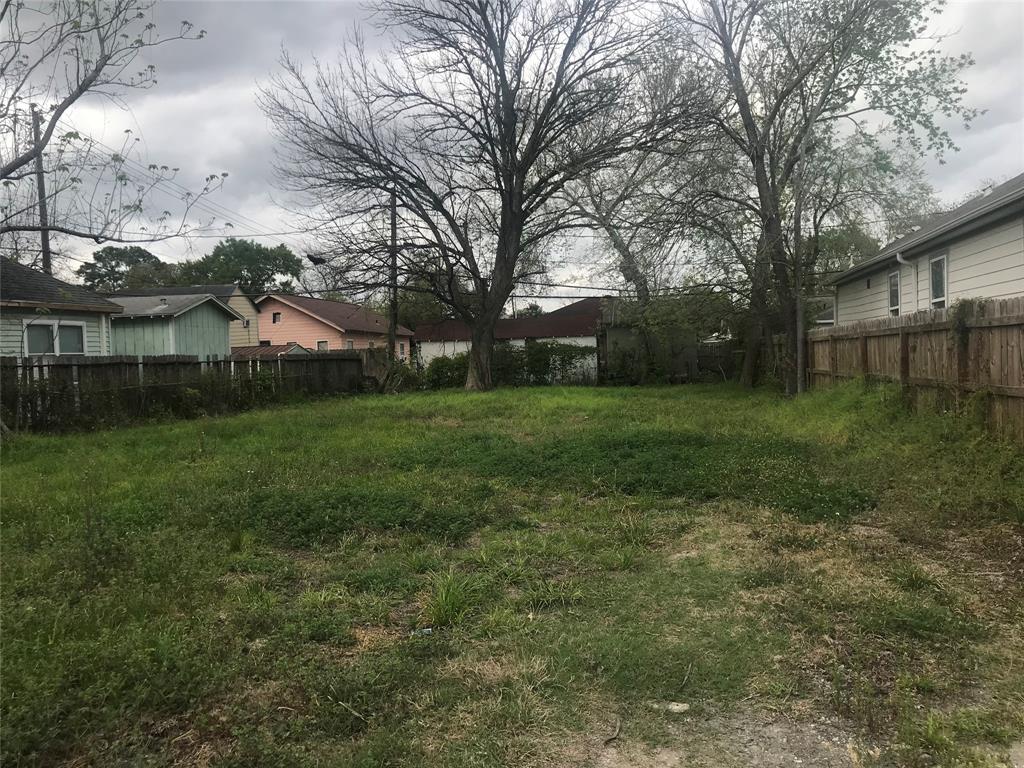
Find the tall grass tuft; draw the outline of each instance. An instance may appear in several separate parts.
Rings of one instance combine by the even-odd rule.
[[[436,627],[457,626],[481,603],[485,591],[482,579],[479,575],[461,573],[450,567],[448,570],[432,573],[420,614],[421,623]]]

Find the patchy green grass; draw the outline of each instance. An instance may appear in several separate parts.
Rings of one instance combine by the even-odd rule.
[[[486,394],[440,393],[340,399],[215,419],[63,437],[19,437],[2,447],[2,760],[9,765],[586,765],[596,761],[616,719],[631,744],[672,744],[674,726],[688,717],[687,740],[704,739],[702,724],[741,712],[783,712],[796,719],[834,718],[865,765],[1008,765],[1008,749],[1024,736],[1024,456],[951,417],[908,417],[889,390],[848,386],[795,400],[723,387],[509,390]]]

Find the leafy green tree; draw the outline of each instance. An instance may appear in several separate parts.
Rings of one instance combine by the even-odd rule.
[[[517,311],[517,316],[523,318],[543,316],[544,312],[543,309],[537,303],[530,303],[524,308]]]
[[[144,248],[137,246],[108,246],[93,252],[93,262],[78,266],[76,273],[86,286],[93,290],[108,292],[116,291],[128,287],[126,280],[130,271],[134,268],[142,266],[150,268],[164,264],[157,257]]]
[[[723,87],[721,116],[715,121],[722,146],[718,156],[727,158],[726,145],[732,148],[725,175],[711,190],[758,226],[756,251],[745,259],[753,296],[749,340],[742,380],[750,384],[769,307],[778,307],[787,341],[786,389],[799,392],[804,378],[798,376],[800,267],[805,251],[798,244],[811,220],[806,207],[815,197],[813,190],[823,158],[843,159],[840,138],[851,135],[875,156],[871,163],[878,167],[886,146],[895,146],[917,158],[930,153],[940,157],[956,148],[947,128],[953,121],[968,124],[980,113],[968,105],[961,73],[973,63],[969,55],[947,56],[926,32],[943,5],[939,0],[905,0],[895,3],[866,0],[774,0],[768,3],[745,0],[704,0],[677,4],[684,43],[693,50],[693,65],[717,74]]]
[[[142,263],[132,266],[125,275],[123,288],[127,290],[145,288],[153,288],[179,284],[178,273],[178,265],[160,261],[153,263]]]
[[[294,292],[295,286],[291,279],[298,279],[302,271],[302,262],[286,245],[268,247],[252,240],[228,238],[219,242],[211,253],[199,259],[186,261],[181,264],[177,276],[178,284],[198,284],[237,283],[247,293],[255,294],[269,292]]]

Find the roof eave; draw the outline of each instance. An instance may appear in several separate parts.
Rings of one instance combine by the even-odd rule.
[[[51,308],[66,311],[83,311],[110,314],[120,314],[123,309],[115,305],[102,305],[37,301],[27,301],[12,299],[0,300],[0,306],[6,307],[31,309],[42,308]]]
[[[329,326],[342,333],[347,333],[346,329],[343,328],[315,313],[293,302],[288,301],[285,297],[280,294],[268,294],[259,298],[256,302],[261,302],[268,298],[272,298],[307,315],[324,324]]]
[[[947,226],[929,234],[922,238],[908,240],[898,248],[855,266],[831,280],[829,284],[837,286],[847,283],[861,276],[877,271],[897,262],[897,256],[901,255],[907,258],[918,258],[926,252],[947,244],[954,240],[964,237],[981,228],[1014,216],[1024,213],[1024,190],[965,221],[959,222],[952,222]]]

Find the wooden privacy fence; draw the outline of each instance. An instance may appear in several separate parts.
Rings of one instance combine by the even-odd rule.
[[[923,393],[932,393],[940,406],[955,404],[967,397],[974,397],[988,426],[1024,444],[1024,297],[997,301],[962,301],[947,310],[940,309],[811,331],[807,338],[808,386],[816,387],[855,377],[898,382],[914,395],[916,402]]]
[[[270,360],[221,361],[201,362],[194,356],[134,356],[0,358],[0,414],[7,428],[43,431],[75,429],[130,422],[153,417],[184,417],[231,412],[305,396],[358,391],[363,381],[363,361],[359,352],[338,352],[286,357]]]

